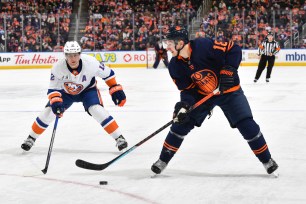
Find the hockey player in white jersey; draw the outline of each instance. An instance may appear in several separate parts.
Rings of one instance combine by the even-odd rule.
[[[126,97],[121,85],[117,84],[114,71],[97,60],[95,58],[85,54],[81,54],[81,46],[75,41],[67,41],[64,47],[65,58],[61,59],[53,65],[51,71],[50,84],[48,90],[48,97],[49,101],[43,111],[39,115],[34,122],[27,138],[21,146],[22,150],[29,151],[34,144],[35,140],[43,133],[56,116],[62,117],[64,112],[75,102],[82,102],[85,110],[102,126],[107,133],[115,139],[119,151],[127,147],[127,143],[125,139],[122,135],[116,122],[112,116],[107,112],[103,106],[102,100],[99,91],[96,86],[96,77],[102,78],[109,87],[109,92],[115,105],[122,107],[126,101]]]

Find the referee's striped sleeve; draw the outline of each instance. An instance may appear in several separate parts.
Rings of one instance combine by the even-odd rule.
[[[279,52],[280,48],[279,43],[275,41],[269,42],[267,40],[263,42],[259,47],[259,54],[263,54],[268,56],[277,54]]]
[[[272,54],[274,55],[278,53],[280,51],[280,47],[278,42],[275,42],[275,49],[273,53]]]
[[[263,51],[264,47],[264,42],[263,42],[259,45],[258,50],[258,55],[261,55]]]

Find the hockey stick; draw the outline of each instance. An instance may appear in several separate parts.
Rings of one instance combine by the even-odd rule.
[[[85,161],[80,159],[76,160],[75,165],[81,168],[82,168],[90,170],[95,170],[99,171],[103,170],[109,166],[125,156],[138,147],[153,137],[172,124],[173,124],[173,119],[166,124],[136,144],[129,149],[124,152],[112,160],[106,163],[102,164],[96,164]],[[192,106],[187,112],[188,113],[195,109],[196,108],[216,94],[219,93],[219,88],[218,88],[203,98]]]
[[[47,173],[50,159],[52,151],[54,140],[57,126],[59,117],[57,115],[55,121],[52,135],[49,147],[47,158],[45,166],[46,167],[42,170],[41,171],[45,174]]]

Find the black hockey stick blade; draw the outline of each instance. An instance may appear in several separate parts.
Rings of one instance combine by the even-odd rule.
[[[45,169],[41,170],[44,174],[46,174],[48,169],[47,168],[43,168]]]
[[[108,167],[111,163],[112,162],[110,162],[103,164],[96,164],[92,163],[79,159],[77,159],[75,163],[76,165],[77,166],[81,168],[92,170],[100,171],[103,170]]]
[[[80,159],[76,160],[75,165],[81,168],[82,168],[90,170],[94,170],[99,171],[103,170],[123,157],[150,139],[169,126],[173,123],[173,119],[166,124],[147,137],[136,144],[129,149],[124,152],[112,160],[106,163],[102,164],[97,164],[88,162]]]
[[[112,160],[106,163],[102,164],[97,164],[88,162],[80,159],[76,160],[76,166],[78,166],[78,167],[90,170],[102,171],[103,170],[112,164],[126,155],[130,152],[134,150],[137,146],[139,143],[129,149]]]
[[[84,169],[100,171],[105,169],[109,166],[117,161],[144,143],[153,137],[166,128],[172,124],[173,124],[173,119],[166,124],[136,144],[129,149],[124,152],[112,160],[106,163],[102,164],[97,164],[88,162],[80,159],[76,160],[75,164],[79,167]],[[187,111],[189,112],[196,108],[203,103],[209,99],[213,96],[219,93],[219,88],[218,88],[203,98],[195,104]]]

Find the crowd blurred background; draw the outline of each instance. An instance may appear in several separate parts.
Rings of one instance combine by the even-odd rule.
[[[29,0],[25,1],[15,0],[0,0],[0,52],[50,52],[62,51],[64,45],[67,40],[77,40],[81,45],[84,51],[142,50],[153,47],[157,41],[161,40],[170,25],[184,25],[189,30],[190,38],[205,37],[210,37],[220,41],[232,40],[245,49],[256,49],[268,32],[273,32],[276,40],[280,43],[281,48],[306,48],[306,5],[305,0],[246,0],[242,1],[234,0],[151,0]]]

